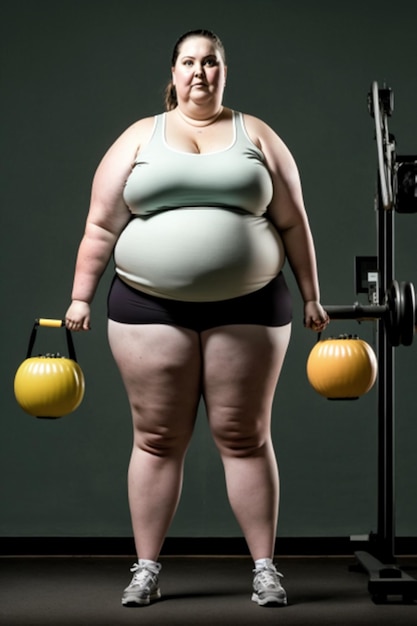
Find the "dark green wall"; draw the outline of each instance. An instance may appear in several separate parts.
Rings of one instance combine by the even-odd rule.
[[[417,91],[415,27],[417,10],[415,0],[338,2],[327,0],[289,2],[277,0],[236,1],[213,0],[205,4],[187,0],[142,2],[138,0],[14,0],[1,8],[1,187],[2,334],[0,440],[1,451],[0,536],[129,536],[131,532],[127,504],[125,478],[131,442],[131,428],[127,402],[106,341],[105,299],[112,268],[107,272],[93,306],[93,332],[75,337],[77,352],[86,377],[86,397],[76,413],[54,422],[35,420],[21,411],[13,397],[13,375],[24,357],[34,317],[62,317],[69,302],[74,259],[87,212],[91,179],[99,159],[116,136],[134,120],[161,110],[172,45],[181,32],[196,27],[210,27],[222,36],[228,53],[229,69],[226,104],[267,120],[290,146],[300,167],[306,200],[317,248],[324,304],[351,303],[356,299],[353,284],[353,256],[376,254],[374,199],[376,161],[373,122],[367,111],[367,93],[372,80],[385,81],[394,89],[396,105],[390,124],[401,153],[417,153],[416,97]],[[303,329],[301,304],[290,276],[296,306],[293,339],[275,400],[273,430],[282,478],[281,537],[340,536],[376,531],[376,390],[355,403],[331,403],[316,395],[306,380],[305,363],[316,337]],[[222,471],[201,411],[193,443],[189,452],[183,498],[170,536],[232,536],[240,534],[226,501]],[[415,449],[417,445],[416,346],[397,349],[397,535],[417,535],[417,478]],[[416,261],[417,215],[397,217],[397,279],[417,282]],[[374,324],[334,322],[331,333],[356,332],[373,344]],[[39,334],[38,351],[58,351],[62,331],[44,329]]]

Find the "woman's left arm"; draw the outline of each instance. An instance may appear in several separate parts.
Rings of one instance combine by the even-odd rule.
[[[315,248],[307,214],[304,203],[301,183],[298,168],[292,155],[284,143],[270,127],[260,120],[250,117],[246,123],[249,134],[258,138],[255,142],[262,151],[273,182],[273,197],[268,209],[267,214],[280,233],[285,247],[287,258],[296,279],[304,304],[304,318],[306,327],[321,331],[328,323],[328,316],[320,304],[320,291]]]

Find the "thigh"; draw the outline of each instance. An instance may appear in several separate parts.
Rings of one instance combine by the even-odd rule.
[[[188,433],[192,428],[201,392],[201,363],[199,337],[194,331],[162,324],[124,324],[109,320],[108,331],[109,341],[113,356],[120,371],[130,402],[135,428],[140,432],[150,432],[168,437],[175,434]]]
[[[250,432],[269,427],[271,409],[278,378],[283,364],[291,333],[291,324],[278,327],[270,327],[258,325],[234,325],[219,327],[204,332],[202,336],[202,345],[204,365],[203,392],[206,404],[209,421],[214,432],[221,432],[225,429],[236,428],[239,432],[246,427]]]

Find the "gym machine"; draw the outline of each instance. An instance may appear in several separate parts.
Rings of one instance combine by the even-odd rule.
[[[369,551],[356,551],[357,567],[369,573],[368,589],[375,603],[385,603],[394,597],[401,597],[404,603],[417,601],[417,581],[395,565],[395,465],[394,348],[401,345],[411,346],[416,328],[417,316],[414,285],[410,282],[399,282],[395,280],[394,231],[394,213],[417,213],[417,156],[400,156],[396,154],[395,138],[388,130],[388,119],[393,113],[393,91],[385,86],[380,88],[375,80],[368,95],[368,109],[375,123],[378,165],[377,189],[375,199],[377,234],[377,256],[356,258],[356,275],[357,291],[363,291],[361,285],[368,282],[368,305],[355,304],[346,306],[330,305],[324,307],[331,319],[374,320],[377,325],[377,352],[379,373],[377,384],[378,424],[378,525],[376,533],[369,536]]]

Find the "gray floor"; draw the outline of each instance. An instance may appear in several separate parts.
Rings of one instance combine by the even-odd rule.
[[[262,608],[250,601],[251,561],[244,557],[166,557],[162,559],[161,588],[163,597],[159,602],[145,608],[123,608],[120,603],[121,592],[130,580],[131,557],[2,557],[0,561],[0,625],[5,626],[122,626],[126,624],[169,626],[207,625],[214,626],[260,626],[264,624],[287,625],[347,626],[351,625],[372,626],[397,626],[417,624],[417,604],[406,604],[396,601],[381,605],[373,602],[367,588],[368,578],[364,572],[351,571],[350,566],[355,562],[350,558],[304,558],[284,557],[276,563],[284,574],[284,585],[288,592],[289,604],[284,608]],[[417,558],[403,559],[398,564],[414,578],[417,574]]]

